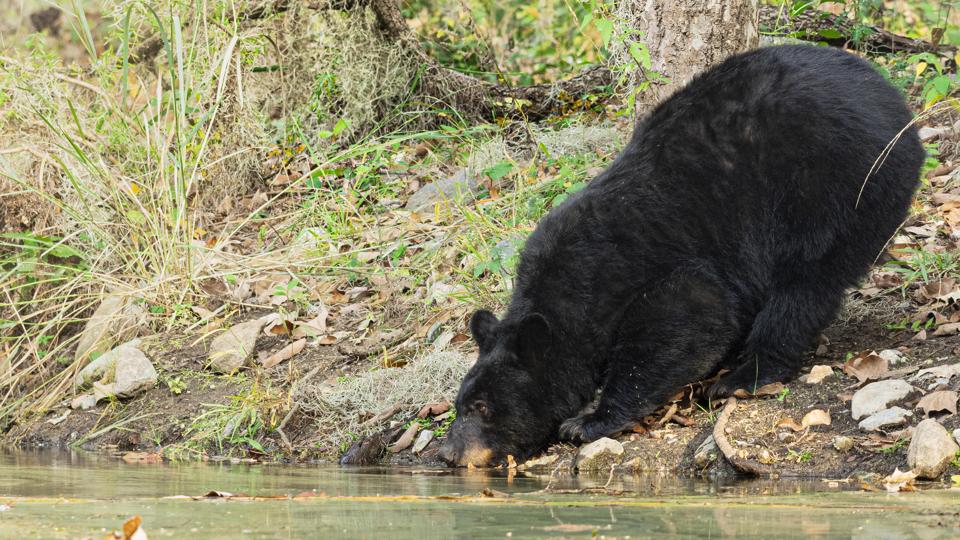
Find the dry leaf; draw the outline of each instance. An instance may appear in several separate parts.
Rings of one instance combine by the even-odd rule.
[[[317,343],[321,345],[332,345],[338,343],[338,337],[331,335],[326,335],[318,338]]]
[[[920,370],[912,379],[916,380],[930,377],[950,379],[955,376],[960,375],[960,363],[949,365],[943,365]]]
[[[147,540],[147,536],[145,532],[142,528],[142,519],[138,516],[133,516],[123,524],[123,528],[124,540]]]
[[[875,380],[884,378],[888,371],[888,364],[887,360],[879,355],[874,351],[865,351],[856,356],[849,359],[843,366],[843,371],[848,374],[857,378],[860,383],[870,380]]]
[[[957,410],[958,392],[947,390],[933,392],[923,397],[918,403],[916,407],[922,409],[928,417],[932,412],[946,411],[951,414],[957,414]]]
[[[801,425],[805,428],[822,425],[831,425],[831,418],[829,412],[815,408],[806,414],[801,421]]]
[[[450,409],[451,405],[448,401],[444,401],[435,403],[424,405],[417,414],[417,417],[422,419],[428,416],[434,416],[442,414],[446,412]]]
[[[295,327],[291,337],[298,339],[306,337],[312,337],[321,336],[325,334],[327,330],[327,325],[326,321],[329,314],[327,308],[323,308],[318,316],[311,320],[306,322],[298,322],[294,323]]]
[[[805,427],[799,424],[791,417],[787,417],[777,422],[776,427],[779,428],[787,428],[795,432],[802,431]]]
[[[762,386],[756,389],[755,393],[752,394],[743,389],[738,389],[734,392],[734,396],[738,398],[745,399],[753,397],[763,397],[776,396],[780,394],[784,388],[784,385],[780,382],[774,382]]]
[[[919,291],[923,298],[930,300],[938,300],[956,291],[956,280],[953,278],[945,278],[943,279],[934,281],[923,284],[919,289]]]
[[[933,331],[933,336],[943,336],[952,335],[960,333],[960,323],[948,323],[939,326]]]
[[[284,347],[261,362],[264,368],[270,368],[284,361],[289,359],[298,354],[303,350],[306,344],[306,339],[301,339]]]
[[[814,365],[805,381],[808,384],[819,384],[826,378],[833,375],[833,369],[827,365]]]
[[[900,471],[896,467],[894,473],[884,478],[882,482],[888,492],[913,491],[913,482],[917,475],[911,471]]]

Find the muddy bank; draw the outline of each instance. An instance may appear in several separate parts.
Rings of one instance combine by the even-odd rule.
[[[866,482],[873,486],[896,469],[909,470],[908,455],[913,427],[928,415],[917,405],[932,392],[960,391],[960,376],[916,378],[922,369],[957,364],[960,336],[954,335],[918,340],[915,331],[887,329],[904,316],[888,302],[876,308],[855,300],[824,336],[818,351],[809,354],[807,373],[814,366],[830,366],[821,382],[792,381],[762,397],[738,400],[719,434],[734,452],[732,459],[761,465],[763,474],[787,477],[816,477],[841,482]],[[348,446],[324,447],[314,418],[290,404],[291,388],[306,375],[333,383],[371,370],[371,360],[346,359],[333,348],[309,348],[281,366],[267,370],[245,370],[233,375],[216,375],[206,370],[209,341],[154,339],[143,346],[161,372],[161,382],[134,400],[106,400],[90,410],[71,409],[67,400],[41,418],[16,426],[5,438],[25,447],[71,447],[114,454],[129,461],[160,459],[327,462],[336,460]],[[518,465],[518,470],[538,474],[556,474],[579,470],[583,474],[664,472],[681,475],[731,475],[741,473],[714,444],[723,404],[706,402],[698,388],[690,387],[681,399],[650,417],[647,431],[619,436],[614,449],[594,458],[578,456],[579,449],[569,444],[556,444],[542,456]],[[393,425],[367,452],[366,463],[432,466],[452,411],[434,406],[417,419],[402,410],[372,420],[377,432]],[[852,395],[876,380],[902,380],[916,390],[887,404],[910,412],[905,421],[866,431],[851,414]],[[874,379],[862,381],[844,370],[845,363],[868,351],[896,351],[899,357]],[[960,427],[960,419],[946,409],[929,413],[950,433]],[[954,459],[939,477],[944,484],[960,472]],[[414,422],[419,427],[405,447],[397,442]],[[257,348],[272,349],[280,344],[262,337]],[[260,421],[241,416],[259,410]],[[428,429],[433,435],[416,444]]]

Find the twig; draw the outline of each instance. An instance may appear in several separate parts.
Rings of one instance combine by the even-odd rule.
[[[736,397],[729,397],[726,401],[725,405],[713,429],[713,436],[717,446],[731,465],[736,469],[741,472],[754,475],[771,475],[775,474],[774,469],[768,466],[747,458],[742,458],[738,456],[735,450],[726,437],[725,430],[729,419],[736,407],[737,401]]]

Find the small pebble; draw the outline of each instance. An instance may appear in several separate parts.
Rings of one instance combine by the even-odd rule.
[[[791,432],[778,432],[778,438],[781,443],[789,444],[796,441],[796,435]]]

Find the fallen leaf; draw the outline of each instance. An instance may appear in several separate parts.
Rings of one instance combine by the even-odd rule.
[[[781,382],[774,382],[762,386],[756,389],[756,391],[752,394],[743,389],[738,389],[734,392],[734,396],[738,398],[745,399],[753,397],[766,397],[779,395],[785,387]]]
[[[957,280],[950,278],[945,278],[920,285],[920,295],[927,300],[940,300],[951,293],[957,290]]]
[[[955,334],[960,333],[960,323],[949,323],[938,326],[931,335],[936,336],[946,336]]]
[[[887,360],[879,355],[874,351],[866,351],[849,359],[843,366],[843,371],[848,374],[857,378],[860,383],[870,380],[875,380],[884,378],[888,371],[888,364]]]
[[[923,379],[929,376],[935,378],[943,378],[950,379],[955,376],[960,375],[960,363],[948,364],[920,370],[912,379],[913,380]]]
[[[147,540],[147,536],[141,527],[142,519],[138,516],[133,516],[123,524],[123,528],[124,540]]]
[[[957,410],[958,392],[947,390],[933,392],[923,397],[918,403],[915,408],[919,408],[923,410],[928,417],[932,412],[946,411],[951,414],[957,414]]]
[[[270,368],[284,361],[289,359],[298,354],[303,350],[306,345],[306,339],[301,339],[284,347],[264,360],[262,362],[262,366],[266,369]]]
[[[884,478],[883,477],[882,483],[888,492],[913,491],[913,482],[917,475],[911,471],[901,471],[897,468],[895,468],[895,472]]]
[[[777,422],[776,427],[779,428],[787,428],[795,432],[803,431],[804,427],[791,417],[787,417]]]
[[[814,365],[805,381],[808,384],[819,384],[826,378],[833,375],[833,369],[827,365]]]
[[[418,413],[417,417],[422,419],[428,416],[434,416],[442,414],[446,412],[450,409],[451,405],[448,401],[443,401],[436,403],[428,404],[423,406]]]
[[[831,418],[829,412],[815,408],[806,414],[801,421],[801,425],[805,428],[808,428],[814,426],[827,425],[831,425]]]
[[[327,328],[326,320],[329,314],[325,307],[320,314],[312,320],[305,322],[295,322],[292,337],[298,339],[305,337],[316,337],[326,334]]]
[[[338,337],[331,335],[327,335],[321,337],[317,339],[317,343],[321,345],[332,345],[338,343]]]

